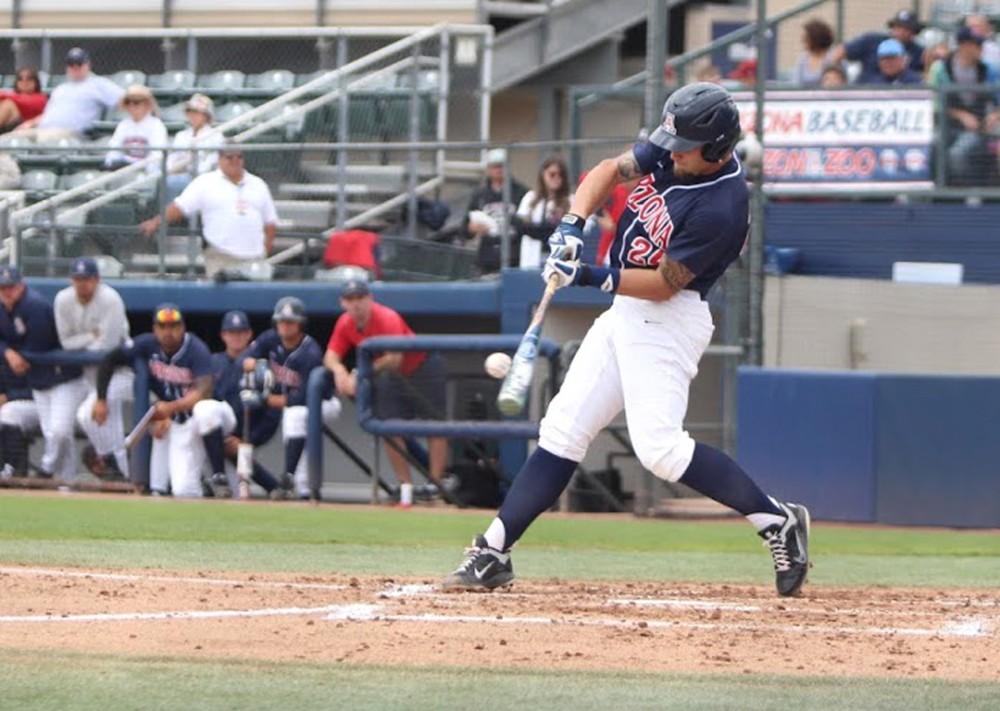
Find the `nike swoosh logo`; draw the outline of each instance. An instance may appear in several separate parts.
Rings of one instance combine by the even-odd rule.
[[[644,323],[649,324],[661,325],[661,322],[653,321],[644,319]]]
[[[481,580],[486,573],[492,568],[493,564],[492,562],[481,569],[474,569],[474,574],[476,578]]]

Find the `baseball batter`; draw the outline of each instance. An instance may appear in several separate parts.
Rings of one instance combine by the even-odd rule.
[[[39,423],[45,442],[40,475],[48,477],[56,476],[65,480],[74,479],[77,473],[74,436],[76,409],[86,396],[86,385],[79,366],[51,366],[31,364],[21,353],[40,353],[60,349],[52,306],[40,294],[25,286],[18,268],[4,264],[0,270],[0,353],[15,376],[25,376],[31,389]],[[30,422],[14,422],[11,414],[6,424],[25,430],[30,428]],[[20,408],[23,417],[34,418],[28,408]]]
[[[226,472],[225,461],[235,463],[237,450],[244,432],[244,401],[240,394],[245,391],[243,363],[253,334],[246,312],[235,310],[224,314],[220,330],[220,336],[226,347],[224,351],[212,354],[211,358],[214,387],[212,399],[201,400],[194,406],[193,416],[202,439],[211,471],[211,486],[216,497],[225,498],[232,495],[234,481]],[[249,411],[249,442],[256,447],[269,441],[277,430],[281,419],[280,411],[258,406]],[[259,463],[254,460],[252,480],[272,495],[282,492],[277,479]]]
[[[282,434],[285,447],[284,473],[281,479],[282,488],[290,492],[294,485],[300,497],[319,498],[319,492],[308,490],[306,465],[302,457],[306,442],[307,424],[306,389],[310,372],[323,364],[323,352],[320,346],[305,330],[307,316],[304,303],[296,297],[283,297],[276,303],[272,318],[275,327],[261,334],[248,348],[244,368],[246,372],[253,372],[258,358],[266,360],[274,377],[275,391],[267,396],[266,406],[282,412]],[[323,420],[329,423],[340,415],[341,402],[335,396],[323,402]]]
[[[646,140],[615,159],[602,161],[581,183],[569,212],[550,239],[551,253],[542,274],[544,280],[556,279],[559,286],[591,286],[616,295],[611,307],[594,322],[540,425],[539,446],[529,457],[510,490],[498,514],[484,534],[476,537],[462,564],[444,580],[444,586],[491,589],[514,580],[510,549],[537,516],[554,505],[595,436],[624,408],[632,444],[642,465],[665,481],[682,483],[744,515],[758,532],[773,558],[778,595],[797,595],[807,575],[809,515],[804,506],[781,502],[764,494],[738,464],[722,452],[693,440],[683,427],[690,385],[714,329],[705,295],[740,252],[747,236],[749,195],[743,168],[732,152],[741,132],[738,109],[726,90],[712,83],[695,83],[675,91],[665,104],[661,124]],[[583,224],[616,185],[640,178],[619,221],[608,268],[580,263]]]
[[[58,292],[54,300],[55,323],[62,347],[66,350],[108,351],[125,343],[129,337],[129,326],[123,300],[113,288],[101,282],[97,263],[93,258],[83,257],[74,261],[70,271],[72,285]],[[127,478],[129,474],[127,453],[124,446],[123,404],[133,399],[133,375],[130,369],[120,368],[113,375],[108,390],[109,416],[104,425],[97,425],[90,416],[96,396],[96,366],[89,366],[83,370],[90,393],[77,410],[76,417],[77,421],[90,440],[94,456],[84,455],[84,462],[99,476],[117,475]]]
[[[201,339],[186,331],[183,316],[178,306],[165,302],[154,311],[153,332],[137,336],[132,342],[110,351],[98,368],[96,387],[97,394],[90,417],[99,425],[103,425],[109,417],[107,399],[111,378],[116,368],[133,365],[137,358],[146,361],[149,368],[149,388],[158,400],[155,404],[156,414],[150,429],[153,439],[150,461],[150,489],[155,494],[173,493],[177,497],[201,497],[203,493],[202,471],[204,462],[204,448],[191,414],[195,404],[212,393],[212,367],[209,349]]]

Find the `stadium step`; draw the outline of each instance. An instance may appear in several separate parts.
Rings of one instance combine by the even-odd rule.
[[[344,171],[349,182],[370,185],[378,184],[397,192],[406,188],[407,169],[405,165],[354,164],[345,166]],[[303,172],[310,181],[321,183],[338,183],[340,169],[337,165],[319,161],[304,161],[301,166]],[[436,174],[435,166],[426,162],[418,162],[417,167],[419,179],[426,179]]]
[[[333,203],[328,201],[308,200],[295,200],[277,199],[274,204],[279,217],[279,230],[293,230],[326,229],[332,224]]]

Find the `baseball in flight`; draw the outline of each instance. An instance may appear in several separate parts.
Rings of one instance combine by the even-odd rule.
[[[504,378],[509,370],[512,362],[511,356],[506,353],[500,352],[494,352],[488,356],[485,360],[484,366],[487,373],[492,377],[498,379]]]

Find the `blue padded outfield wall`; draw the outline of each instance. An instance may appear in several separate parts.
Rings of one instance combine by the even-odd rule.
[[[858,522],[965,527],[1000,527],[1000,377],[944,376],[749,368],[740,368],[738,391],[738,460],[766,490],[781,498],[806,503],[817,518]]]

